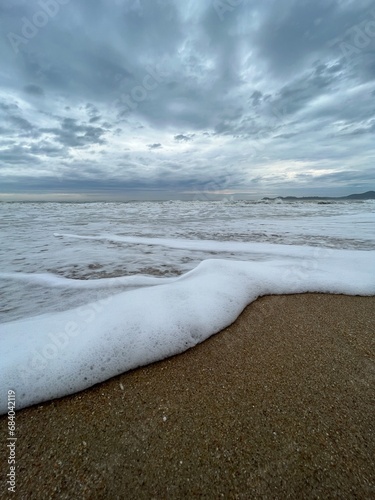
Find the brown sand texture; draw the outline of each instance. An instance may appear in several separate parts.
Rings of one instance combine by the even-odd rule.
[[[235,323],[203,343],[178,356],[126,373],[81,393],[19,411],[16,416],[17,444],[16,499],[182,499],[186,498],[229,499],[308,499],[312,498],[375,499],[374,361],[375,297],[357,297],[316,294],[263,297],[247,307]],[[7,498],[4,472],[0,498]],[[7,421],[3,415],[1,425],[5,437]]]

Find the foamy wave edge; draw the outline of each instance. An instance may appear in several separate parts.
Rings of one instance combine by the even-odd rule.
[[[196,345],[231,324],[248,304],[260,296],[271,294],[285,294],[309,292],[338,293],[353,295],[375,295],[375,251],[355,251],[333,250],[317,252],[308,247],[298,249],[291,247],[291,257],[276,258],[263,262],[246,262],[223,260],[205,260],[193,270],[171,282],[164,282],[155,286],[118,293],[107,298],[75,309],[28,318],[0,325],[0,413],[7,412],[6,394],[9,389],[16,391],[17,409],[80,391],[121,373],[182,352]]]

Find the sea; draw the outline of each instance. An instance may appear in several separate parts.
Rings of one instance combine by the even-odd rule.
[[[20,407],[78,391],[121,372],[186,350],[231,323],[246,305],[259,296],[272,293],[299,293],[307,291],[375,295],[375,201],[241,201],[218,201],[110,202],[84,203],[0,203],[0,364],[0,390],[12,386],[18,390]]]

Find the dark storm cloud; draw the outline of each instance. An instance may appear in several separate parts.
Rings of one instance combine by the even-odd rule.
[[[0,158],[2,162],[2,166],[7,164],[16,165],[25,165],[30,164],[30,169],[37,164],[41,164],[41,159],[33,155],[31,151],[21,146],[17,145],[12,146],[7,148],[2,149]]]
[[[37,85],[29,84],[24,87],[24,91],[29,94],[31,95],[38,96],[43,96],[44,94],[44,92],[42,88]]]
[[[341,40],[345,38],[348,29],[358,25],[365,19],[371,17],[371,8],[374,8],[374,1],[351,1],[343,2],[328,0],[307,1],[293,0],[285,0],[281,2],[264,2],[263,22],[255,37],[257,44],[257,52],[265,59],[270,70],[274,73],[283,75],[292,71],[297,72],[305,65],[337,54],[342,55],[339,44],[334,44],[335,40]]]
[[[95,115],[97,116],[93,116],[89,119],[89,123],[95,123],[101,119],[101,116],[99,115]]]
[[[183,141],[188,142],[186,141],[191,141],[194,134],[190,135],[177,134],[179,135],[175,135],[174,138],[177,141]]]
[[[159,190],[174,188],[178,190],[201,189],[210,182],[224,189],[249,187],[253,184],[264,190],[278,179],[283,190],[287,178],[291,187],[304,183],[336,182],[357,185],[360,174],[370,187],[373,152],[375,76],[375,0],[301,0],[265,1],[193,0],[185,3],[174,0],[15,0],[1,2],[0,29],[4,35],[0,50],[2,69],[0,77],[0,176],[5,183],[12,164],[12,185],[24,176],[24,167],[28,161],[33,180],[30,189],[39,182],[43,189],[56,189],[53,179],[58,176],[60,186],[70,189],[90,190],[113,189],[122,183],[136,189],[146,186]],[[324,162],[326,174],[312,174],[318,162]]]
[[[31,131],[33,128],[32,124],[22,117],[11,115],[8,117],[9,122],[13,125],[18,129],[24,131]]]
[[[336,76],[332,70],[324,64],[320,64],[308,73],[290,82],[282,88],[276,95],[272,102],[275,108],[282,110],[287,114],[292,114],[304,107],[316,97],[324,93],[334,84],[338,84],[341,78],[340,74]]]
[[[77,123],[77,120],[72,118],[64,118],[61,123],[59,128],[46,128],[39,130],[42,132],[52,134],[57,142],[64,146],[73,147],[81,147],[92,144],[104,144],[104,140],[102,137],[105,132],[104,128],[85,125]]]
[[[260,104],[262,97],[262,92],[256,90],[252,93],[251,97],[252,103],[253,106],[257,106]]]
[[[17,104],[11,102],[9,103],[0,100],[0,118],[2,122],[5,126],[6,134],[8,139],[13,138],[19,139],[24,138],[36,138],[39,134],[37,130],[30,121],[23,117],[20,108]],[[1,159],[1,152],[0,157]]]

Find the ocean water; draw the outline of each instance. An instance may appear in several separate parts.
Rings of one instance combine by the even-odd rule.
[[[121,372],[186,350],[231,323],[248,303],[264,294],[314,291],[375,295],[375,202],[334,201],[329,203],[307,202],[180,202],[99,203],[0,203],[0,392],[15,388],[20,407],[78,391]]]
[[[58,203],[0,203],[0,323],[52,311],[59,311],[106,296],[112,292],[105,289],[74,288],[69,284],[54,287],[52,278],[47,282],[32,280],[34,274],[49,274],[53,276],[84,280],[129,276],[174,277],[193,269],[204,259],[263,260],[266,256],[234,244],[256,242],[329,248],[366,250],[375,249],[375,202],[332,202],[328,204],[313,202],[274,203],[240,202],[173,202],[101,203],[66,204]],[[127,289],[129,284],[115,283],[119,290]],[[30,274],[20,279],[20,273]]]

